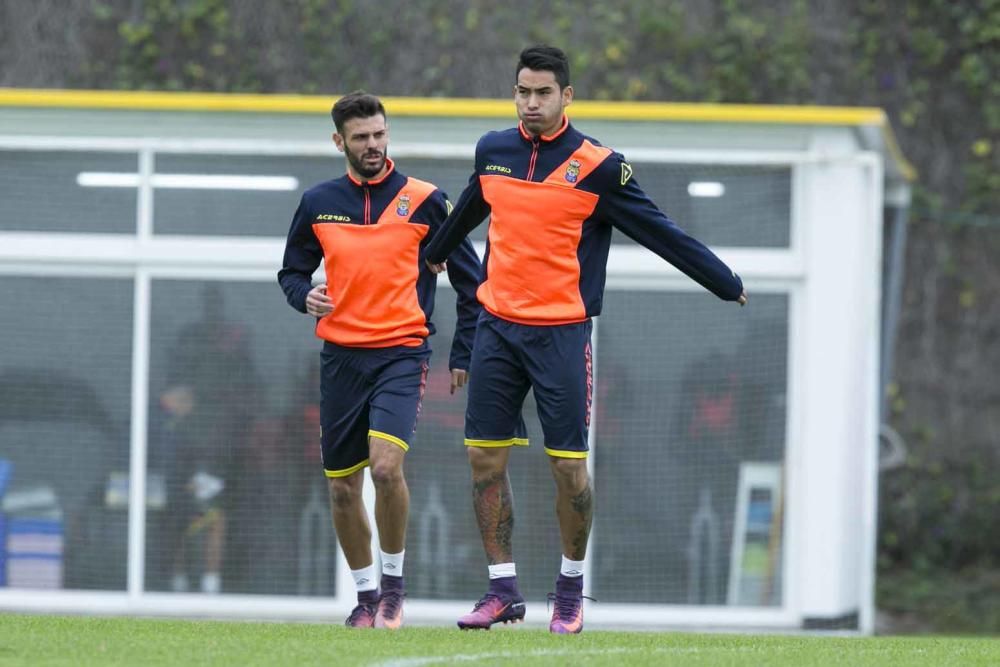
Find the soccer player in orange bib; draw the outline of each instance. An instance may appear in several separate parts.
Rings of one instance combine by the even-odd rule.
[[[511,446],[528,445],[520,410],[529,388],[534,390],[548,458],[557,488],[557,511],[563,556],[555,590],[550,632],[577,633],[583,629],[583,569],[593,512],[592,487],[586,464],[592,391],[591,318],[600,313],[613,226],[654,252],[722,299],[744,304],[747,298],[740,278],[706,247],[669,220],[639,187],[625,158],[574,129],[563,112],[573,99],[567,59],[560,49],[538,45],[522,51],[515,72],[514,100],[520,121],[517,127],[487,134],[477,143],[474,174],[452,213],[427,247],[424,258],[434,271],[443,271],[445,259],[486,216],[490,217],[483,281],[476,294],[483,307],[473,348],[465,437],[473,478],[474,507],[489,564],[489,590],[458,623],[460,629],[489,628],[492,624],[524,619],[524,601],[518,590],[512,544],[513,502],[507,467]]]
[[[316,318],[316,335],[323,339],[320,410],[322,459],[329,486],[334,528],[358,589],[358,602],[346,622],[347,626],[397,628],[403,623],[403,563],[410,494],[403,474],[403,459],[413,437],[426,381],[430,351],[426,338],[434,331],[431,321],[437,277],[420,261],[420,253],[430,235],[442,224],[450,207],[445,194],[433,185],[401,174],[387,154],[389,136],[384,106],[377,97],[359,92],[340,98],[331,110],[336,129],[333,140],[347,160],[347,175],[318,184],[304,193],[292,220],[279,281],[291,306]],[[451,393],[465,384],[475,326],[480,309],[474,296],[482,268],[470,242],[465,240],[448,253],[450,280],[457,293],[458,320],[450,354]],[[369,467],[376,494],[375,515],[381,551],[381,577],[377,579],[371,549],[371,529],[362,497],[363,468]],[[325,263],[325,283],[314,287],[310,278],[323,259]]]

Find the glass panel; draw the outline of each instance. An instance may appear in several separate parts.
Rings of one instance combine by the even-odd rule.
[[[0,402],[0,523],[6,524],[6,570],[0,566],[0,582],[12,587],[124,590],[126,579],[130,402],[131,398],[132,281],[112,279],[16,277],[0,276]]]
[[[137,155],[125,153],[26,151],[0,150],[0,225],[0,231],[121,233],[134,234],[136,230],[137,189],[134,185],[127,187],[109,187],[106,180],[89,181],[91,185],[81,185],[77,178],[81,172],[106,173],[137,179]]]
[[[323,181],[342,176],[346,169],[343,157],[331,151],[331,157],[259,156],[213,156],[158,154],[156,162],[157,174],[274,176],[293,177],[297,183],[293,190],[263,191],[224,189],[178,189],[158,187],[155,192],[156,202],[155,231],[160,234],[285,236],[299,198],[303,191]],[[422,158],[402,158],[399,168],[404,174],[432,182],[446,192],[453,203],[467,184],[471,169],[471,160],[446,160]],[[475,239],[485,241],[485,225],[471,236]]]
[[[592,556],[595,597],[603,601],[684,604],[780,605],[781,598],[781,467],[785,453],[788,298],[783,295],[758,295],[746,311],[702,293],[613,292],[609,295],[599,324],[596,408],[596,515]]]
[[[228,593],[331,595],[335,578],[334,543],[319,452],[317,366],[320,343],[314,336],[310,319],[290,309],[275,282],[238,283],[205,281],[155,280],[152,287],[150,381],[149,480],[164,490],[162,499],[148,514],[146,587],[151,590],[216,590],[210,575],[218,574],[219,591]]]
[[[200,176],[215,176],[282,177],[293,181],[264,184],[252,181],[236,184],[239,188],[272,187],[292,189],[234,189],[234,184],[216,183],[211,187],[165,187],[159,184],[154,191],[154,231],[159,234],[263,236],[285,237],[302,192],[317,183],[343,175],[345,169],[343,158],[331,157],[191,155],[157,154],[155,168],[157,175],[183,176],[191,184],[207,185]]]
[[[634,178],[666,215],[697,239],[710,246],[778,248],[786,248],[790,246],[791,194],[791,170],[788,166],[773,167],[634,163]],[[634,243],[627,237],[617,231],[613,240],[617,243]]]

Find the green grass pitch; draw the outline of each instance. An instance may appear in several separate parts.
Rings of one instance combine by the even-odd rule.
[[[398,632],[348,629],[335,624],[267,623],[0,614],[0,665],[146,666],[251,665],[422,667],[436,665],[596,666],[667,665],[703,666],[772,665],[803,667],[818,665],[855,666],[972,665],[1000,665],[1000,639],[948,637],[853,637],[589,631],[577,636],[551,636],[543,629],[521,627],[472,632],[442,627],[408,627]]]

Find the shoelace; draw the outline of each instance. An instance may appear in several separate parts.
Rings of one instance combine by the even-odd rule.
[[[549,593],[547,597],[547,611],[551,609],[550,605],[554,605],[557,612],[560,618],[567,619],[571,616],[575,615],[576,610],[578,606],[575,599],[570,599],[562,598],[555,593]],[[582,594],[580,602],[582,605],[582,600],[586,599],[597,603],[597,599]]]
[[[363,614],[367,613],[371,616],[374,616],[374,609],[371,605],[359,604],[352,611],[348,619],[348,623],[352,624],[360,618]]]
[[[384,602],[389,617],[395,617],[402,602],[405,595],[405,593],[397,592],[388,592],[384,593],[380,602]]]
[[[473,612],[477,611],[489,603],[491,599],[495,599],[500,600],[500,596],[490,593],[486,593],[474,606]]]

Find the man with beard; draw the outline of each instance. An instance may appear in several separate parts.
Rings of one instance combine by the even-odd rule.
[[[401,626],[404,591],[402,572],[409,499],[402,463],[413,437],[427,375],[436,278],[419,259],[424,244],[451,210],[445,194],[432,184],[404,176],[386,155],[389,137],[385,110],[379,98],[358,90],[338,100],[332,110],[335,146],[347,157],[347,175],[321,183],[305,192],[293,218],[278,280],[293,308],[317,318],[315,332],[324,342],[321,355],[320,406],[322,462],[328,481],[334,528],[357,586],[358,603],[345,623],[350,627],[397,628]],[[457,293],[457,324],[450,355],[451,393],[465,384],[479,307],[474,296],[482,268],[470,242],[466,240],[448,255],[450,281]],[[381,581],[377,584],[371,548],[371,530],[362,496],[363,468],[369,467],[376,494],[375,517],[381,552]],[[325,284],[312,286],[311,275],[325,261]]]

